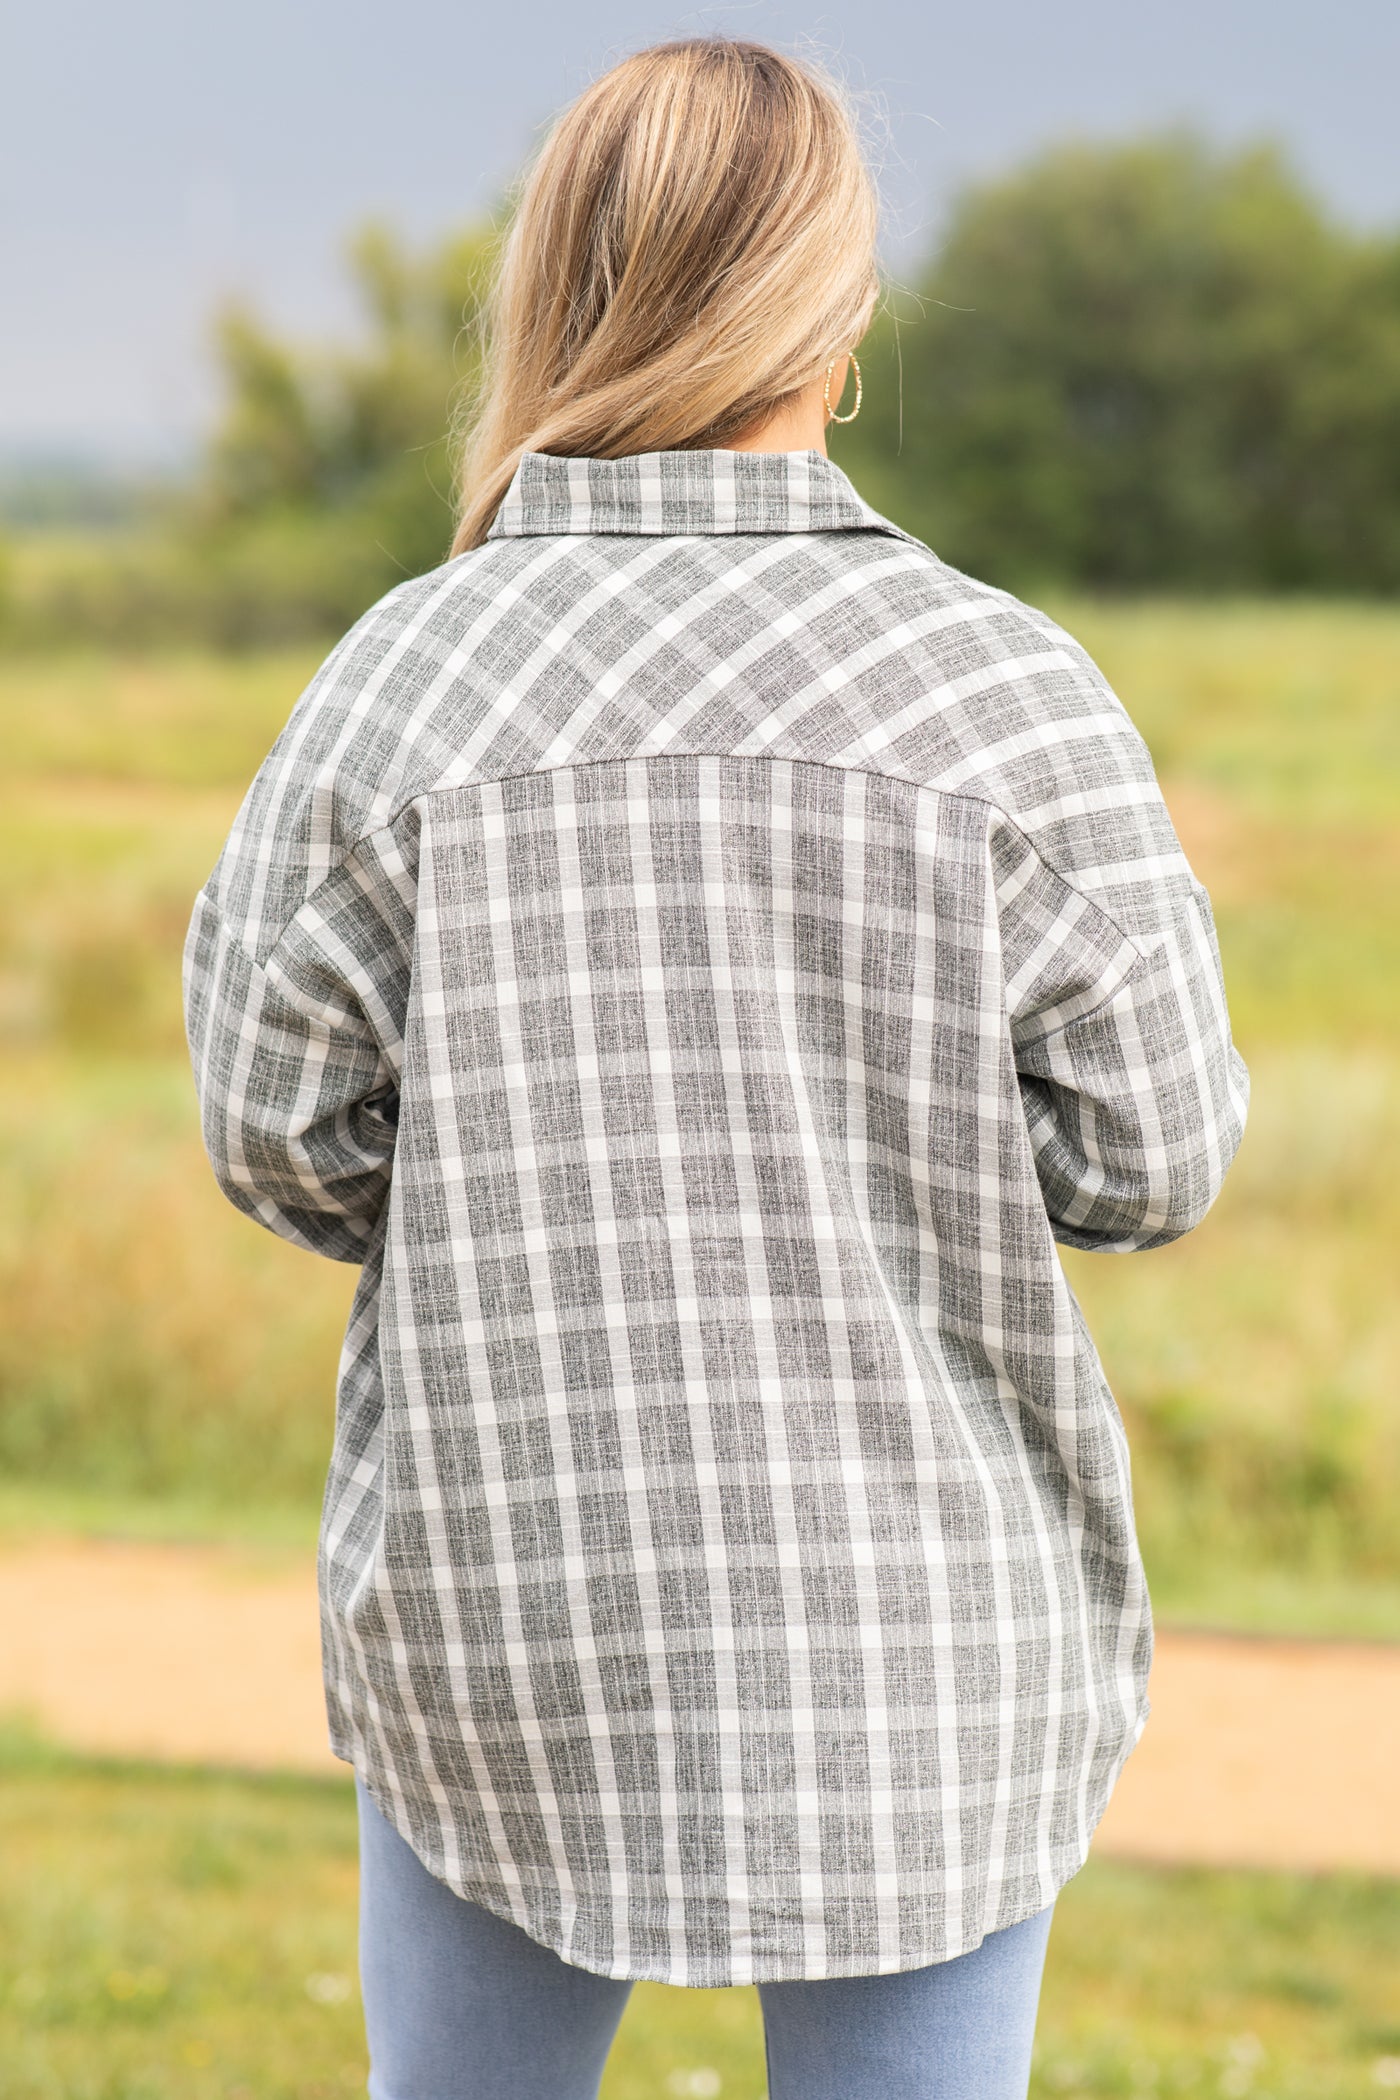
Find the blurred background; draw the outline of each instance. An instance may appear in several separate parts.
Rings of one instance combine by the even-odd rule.
[[[1188,1241],[1134,1260],[1066,1257],[1129,1426],[1140,1532],[1160,1626],[1399,1649],[1400,1063],[1400,166],[1393,121],[1400,15],[1386,0],[1186,0],[1169,11],[1014,0],[963,10],[875,0],[840,16],[767,3],[668,14],[639,0],[487,11],[443,6],[72,0],[6,26],[0,368],[0,662],[4,742],[0,967],[4,1203],[0,1210],[0,1545],[11,1570],[84,1539],[222,1553],[252,1583],[308,1557],[329,1446],[336,1357],[354,1275],[273,1241],[222,1203],[202,1157],[181,1022],[178,956],[191,906],[253,773],[326,649],[383,590],[443,559],[453,524],[448,417],[475,375],[478,306],[514,176],[552,113],[601,68],[641,43],[708,30],[767,39],[832,64],[855,91],[885,202],[889,295],[863,352],[865,408],[831,448],[869,500],[957,565],[1046,606],[1092,651],[1149,741],[1181,839],[1215,901],[1236,1032],[1256,1089],[1246,1146],[1214,1214]],[[14,2100],[338,2095],[363,2089],[354,1970],[354,1808],[343,1781],[111,1761],[48,1733],[18,1695],[3,1743],[0,2053]],[[1064,1894],[1048,1972],[1035,2093],[1352,2095],[1400,2085],[1400,1889],[1377,1858],[1298,1870],[1200,1863],[1186,1834],[1173,1865],[1095,1858]],[[642,1988],[615,2051],[606,2095],[763,2093],[754,1996]],[[53,1584],[35,1572],[26,1608],[42,1630]],[[1298,1817],[1336,1775],[1298,1772]]]

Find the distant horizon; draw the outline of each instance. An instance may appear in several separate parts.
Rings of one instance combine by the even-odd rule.
[[[1169,16],[1090,0],[1051,13],[1019,0],[976,11],[908,11],[903,0],[868,0],[857,20],[799,11],[786,0],[727,0],[672,12],[648,0],[599,0],[585,21],[558,0],[475,19],[439,0],[403,0],[390,36],[365,0],[242,0],[238,10],[214,0],[195,19],[174,0],[132,0],[118,13],[77,0],[67,11],[27,10],[7,42],[7,125],[0,143],[0,241],[11,304],[0,348],[0,462],[10,474],[42,460],[116,473],[174,471],[197,455],[218,403],[209,321],[221,299],[243,300],[278,334],[304,341],[343,341],[356,321],[342,254],[353,228],[376,215],[416,248],[491,212],[552,114],[623,52],[669,36],[722,31],[813,50],[849,79],[871,130],[886,209],[885,257],[898,270],[930,253],[950,197],[967,185],[1006,173],[1054,143],[1119,141],[1187,127],[1223,151],[1274,142],[1325,211],[1362,231],[1400,225],[1400,157],[1393,151],[1392,87],[1400,72],[1400,10],[1382,0],[1341,0],[1326,14],[1301,0],[1183,0]]]

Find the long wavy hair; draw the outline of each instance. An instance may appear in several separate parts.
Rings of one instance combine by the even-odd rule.
[[[838,84],[813,67],[760,44],[715,36],[664,43],[631,56],[597,79],[556,121],[522,183],[486,309],[486,341],[476,409],[459,435],[462,463],[454,555],[482,543],[524,451],[607,458],[663,449],[723,448],[760,425],[864,334],[880,292],[875,253],[877,204],[851,107]]]

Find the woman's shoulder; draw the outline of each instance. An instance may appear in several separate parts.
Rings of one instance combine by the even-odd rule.
[[[921,542],[918,556],[882,582],[869,616],[895,646],[882,673],[877,645],[859,685],[860,740],[848,749],[848,761],[905,779],[930,792],[982,803],[993,832],[1018,834],[1069,880],[1117,898],[1120,869],[1152,863],[1175,895],[1189,876],[1163,803],[1150,752],[1127,707],[1086,647],[1055,616],[1011,592],[959,570]]]
[[[900,533],[902,559],[852,596],[851,613],[870,630],[863,646],[873,668],[861,678],[861,700],[879,724],[870,741],[892,767],[924,785],[985,796],[1014,815],[1032,812],[1055,781],[1141,779],[1152,771],[1147,749],[1122,701],[1089,651],[1055,616],[1012,591],[964,572],[911,535]]]

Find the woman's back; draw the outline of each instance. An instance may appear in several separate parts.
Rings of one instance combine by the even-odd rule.
[[[525,453],[485,542],[381,600],[327,659],[255,781],[191,924],[186,989],[210,1155],[230,1197],[286,1238],[365,1266],[347,1337],[322,1538],[322,1593],[333,1741],[436,1875],[587,1970],[698,1985],[875,1973],[936,1962],[1043,1908],[1075,1870],[1144,1718],[1151,1633],[1122,1427],[1053,1244],[1127,1249],[1169,1241],[1204,1214],[1240,1139],[1246,1083],[1227,1025],[1209,906],[1175,842],[1143,743],[1090,661],[1049,619],[957,573],[869,509],[822,454],[683,449],[604,460]]]

